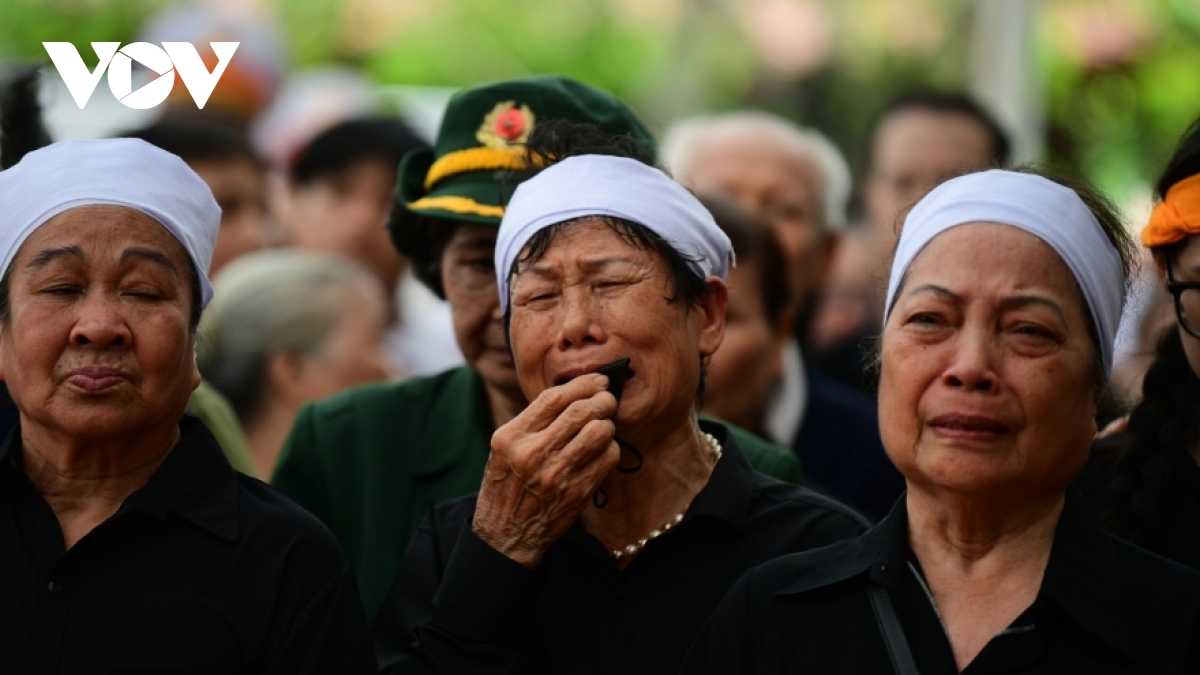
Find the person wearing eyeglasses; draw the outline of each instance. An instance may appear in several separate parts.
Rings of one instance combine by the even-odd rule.
[[[1163,334],[1155,358],[1144,379],[1141,402],[1131,411],[1124,431],[1096,441],[1088,466],[1077,481],[1114,533],[1156,553],[1195,568],[1200,568],[1200,418],[1196,413],[1200,408],[1200,118],[1188,130],[1155,187],[1160,200],[1142,234],[1142,243],[1150,249],[1158,272],[1173,300],[1177,324]]]

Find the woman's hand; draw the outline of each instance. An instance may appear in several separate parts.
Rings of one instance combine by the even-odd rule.
[[[592,373],[544,391],[519,416],[495,431],[471,529],[489,545],[522,565],[536,568],[551,545],[563,536],[585,509],[597,487],[617,465],[620,452],[614,440],[615,427],[610,418],[617,412],[617,401],[606,389],[607,377]]]

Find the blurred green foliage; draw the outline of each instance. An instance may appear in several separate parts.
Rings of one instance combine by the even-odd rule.
[[[290,44],[290,60],[296,67],[332,62],[356,65],[380,83],[457,86],[532,73],[559,72],[596,84],[634,102],[659,129],[673,115],[750,104],[768,108],[823,130],[842,146],[856,167],[861,164],[865,131],[875,110],[896,92],[913,86],[964,87],[972,29],[970,0],[795,0],[822,8],[834,37],[820,68],[786,75],[763,65],[754,48],[755,34],[748,12],[759,0],[277,0],[259,5],[277,17]],[[1047,159],[1096,181],[1121,200],[1136,186],[1151,182],[1186,125],[1200,113],[1200,4],[1194,0],[1044,0],[1033,37],[1045,85]],[[145,18],[173,3],[157,0],[0,0],[0,63],[46,58],[41,41],[71,40],[91,67],[95,63],[89,40],[132,41]],[[1097,61],[1087,15],[1102,5],[1121,21],[1136,19],[1131,39]]]

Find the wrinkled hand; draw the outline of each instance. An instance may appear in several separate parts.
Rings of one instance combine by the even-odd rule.
[[[563,536],[586,508],[596,488],[618,464],[620,451],[614,440],[615,428],[610,418],[617,412],[617,401],[606,389],[607,377],[592,373],[544,391],[518,416],[495,432],[471,528],[481,539],[506,556],[526,566],[536,568],[551,545]]]

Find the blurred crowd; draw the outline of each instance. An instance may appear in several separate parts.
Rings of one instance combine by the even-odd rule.
[[[208,106],[198,111],[181,87],[152,122],[111,136],[143,141],[182,159],[209,188],[222,213],[209,268],[214,294],[200,320],[195,357],[202,381],[188,402],[237,471],[268,483],[324,522],[351,563],[368,619],[376,619],[376,650],[382,666],[409,663],[412,640],[435,652],[441,638],[395,607],[430,611],[460,524],[458,510],[469,507],[487,544],[475,503],[431,509],[499,479],[492,455],[536,401],[518,382],[507,295],[497,296],[498,226],[526,168],[519,159],[531,132],[559,120],[588,123],[640,140],[665,172],[694,194],[733,248],[722,342],[702,363],[700,419],[727,423],[751,467],[846,505],[840,540],[888,517],[907,488],[880,431],[878,339],[885,326],[888,282],[905,218],[915,203],[941,183],[965,173],[1013,166],[1010,138],[989,112],[962,92],[914,90],[897,95],[862,132],[869,152],[857,176],[841,150],[818,130],[758,109],[715,111],[675,121],[653,134],[627,105],[584,83],[548,76],[468,87],[450,99],[435,137],[419,131],[411,118],[377,108],[364,81],[329,73],[287,79],[268,53],[226,73]],[[1167,263],[1153,247],[1138,254],[1107,395],[1095,411],[1096,441],[1079,484],[1109,529],[1185,565],[1200,567],[1200,451],[1194,412],[1200,400],[1195,317],[1188,315],[1190,259]],[[55,141],[40,117],[37,68],[12,67],[0,79],[0,169]],[[156,23],[148,35],[201,42],[195,21]],[[9,399],[0,418],[6,433],[17,426],[18,412]],[[574,152],[566,144],[547,148],[548,164]]]

